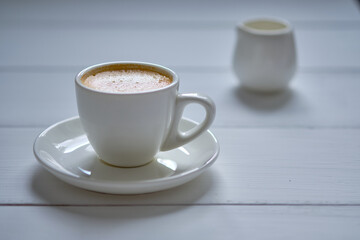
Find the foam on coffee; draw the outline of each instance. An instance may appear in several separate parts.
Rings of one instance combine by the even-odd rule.
[[[81,81],[86,86],[100,91],[117,93],[118,92],[126,93],[137,92],[141,92],[156,89],[162,88],[168,85],[172,82],[170,78],[159,73],[147,70],[139,69],[121,69],[117,70],[105,71],[91,75]]]

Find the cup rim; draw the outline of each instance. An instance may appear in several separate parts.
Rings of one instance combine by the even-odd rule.
[[[75,80],[76,85],[82,88],[90,91],[96,93],[104,94],[109,95],[139,95],[152,93],[164,91],[168,89],[178,85],[179,81],[179,78],[177,74],[172,70],[168,68],[161,65],[147,62],[135,61],[113,61],[111,62],[100,63],[98,64],[92,65],[87,67],[82,70],[76,75]],[[160,88],[143,91],[137,92],[110,92],[102,91],[85,86],[82,82],[81,79],[86,73],[97,68],[106,67],[106,66],[110,66],[112,65],[138,65],[150,67],[159,69],[168,73],[171,75],[172,79],[172,83],[164,87]]]
[[[287,20],[282,18],[276,17],[253,17],[255,18],[250,18],[243,21],[237,24],[237,29],[256,35],[268,36],[272,36],[281,35],[289,33],[293,31],[293,27],[291,23]],[[267,21],[279,23],[285,25],[285,28],[278,29],[272,30],[265,30],[257,29],[246,26],[247,23],[251,22],[255,22],[256,21]]]

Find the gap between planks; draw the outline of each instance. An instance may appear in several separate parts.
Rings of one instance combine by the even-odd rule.
[[[360,125],[358,126],[335,126],[337,125],[331,126],[308,126],[304,125],[282,126],[256,126],[250,125],[252,126],[241,125],[237,126],[233,125],[227,126],[218,125],[214,125],[208,130],[224,129],[228,129],[249,130],[348,130],[358,130],[360,129]],[[30,128],[37,129],[44,129],[49,127],[53,125],[54,124],[49,124],[51,125],[0,125],[0,129],[32,129]],[[71,116],[73,117],[69,117],[69,119],[71,118],[76,116]],[[68,119],[68,118],[66,118],[62,120],[64,120]]]
[[[37,19],[19,20],[8,19],[4,18],[0,24],[0,28],[5,29],[27,29],[30,27],[33,29],[79,29],[77,28],[86,29],[113,29],[120,30],[118,29],[134,30],[151,29],[178,30],[182,29],[197,30],[201,29],[206,30],[222,30],[235,29],[239,21],[233,20],[195,20],[191,21],[187,20],[171,20],[167,21],[161,20],[96,20],[92,21],[86,20],[87,21],[75,20],[41,20]],[[318,31],[325,30],[353,30],[360,29],[360,20],[294,20],[291,22],[296,29],[307,30],[314,30]]]
[[[25,65],[21,66],[17,65],[18,66],[0,66],[0,73],[69,73],[78,72],[88,65],[79,66],[73,65],[61,65],[57,66],[37,65],[31,66]],[[297,70],[298,73],[322,73],[343,74],[360,73],[360,67],[337,66],[335,67],[302,67]],[[221,73],[232,72],[232,67],[216,66],[175,66],[169,65],[168,67],[177,71],[187,73],[200,73],[204,72],[209,73]]]
[[[358,204],[329,204],[323,203],[325,204],[317,203],[313,204],[301,203],[298,204],[294,203],[194,203],[196,204],[188,203],[184,203],[162,204],[44,204],[38,203],[40,204],[34,203],[35,204],[29,203],[7,203],[5,204],[0,204],[0,207],[157,207],[180,206],[254,206],[258,207],[261,206],[265,207],[269,206],[270,207],[277,206],[282,207],[280,206],[287,207],[291,206],[308,207],[360,207],[360,203]]]

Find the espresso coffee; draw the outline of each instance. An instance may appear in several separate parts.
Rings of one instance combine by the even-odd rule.
[[[152,71],[140,69],[121,69],[119,70],[105,71],[94,74],[82,79],[82,83],[86,86],[93,89],[106,92],[119,93],[127,93],[142,92],[162,88],[172,83],[172,80],[168,77],[159,73]]]

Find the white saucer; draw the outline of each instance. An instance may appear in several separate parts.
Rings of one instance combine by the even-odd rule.
[[[44,131],[35,139],[34,146],[34,153],[39,162],[50,172],[62,180],[68,183],[84,189],[105,193],[118,194],[135,194],[153,192],[172,188],[188,182],[198,176],[206,169],[214,163],[219,153],[219,145],[214,135],[208,130],[191,142],[183,146],[173,150],[165,152],[160,152],[151,163],[137,168],[120,168],[111,166],[104,163],[97,158],[93,149],[89,143],[78,117],[74,117],[55,124],[51,126]],[[182,119],[180,123],[180,130],[186,131],[196,126],[196,123],[187,119]]]

